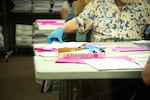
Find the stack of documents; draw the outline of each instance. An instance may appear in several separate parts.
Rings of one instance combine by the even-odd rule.
[[[12,0],[12,1],[14,5],[13,11],[16,12],[31,12],[32,8],[32,1],[30,0]]]
[[[63,42],[62,44],[58,42],[54,42],[50,44],[49,44],[44,47],[41,47],[37,46],[39,47],[34,46],[34,50],[36,50],[40,56],[45,56],[45,57],[50,56],[54,56],[57,57],[55,56],[59,57],[58,56],[57,50],[60,48],[67,48],[65,47],[70,48],[76,48],[81,46],[86,43],[84,42]]]
[[[51,9],[53,11],[61,11],[63,2],[65,1],[63,0],[53,0],[53,5]]]
[[[117,69],[121,70],[136,69],[141,69],[144,67],[141,67],[141,66],[137,64],[124,59],[119,59],[115,58],[117,59],[111,58],[106,58],[104,59],[83,59],[82,61],[94,68],[98,70],[119,70]]]
[[[103,59],[82,59],[83,62],[93,67],[94,68],[96,68],[98,70],[116,70],[120,69],[124,70],[137,69],[143,69],[147,62],[149,57],[150,57],[150,54],[141,54],[139,55],[135,55],[130,57],[126,56],[122,56],[106,57]]]
[[[33,43],[47,43],[47,37],[50,33],[51,32],[55,29],[59,27],[64,24],[64,20],[59,20],[61,19],[57,20],[59,19],[48,19],[50,20],[46,19],[37,19],[33,24]]]
[[[33,36],[32,31],[32,25],[16,24],[16,45],[30,46],[31,46],[33,41],[32,40]]]
[[[144,47],[136,46],[118,46],[111,49],[114,51],[126,52],[137,51],[150,51],[150,47],[142,46]]]
[[[142,55],[138,54],[133,56],[134,62],[142,66],[143,68],[145,66],[147,62],[149,57],[150,57],[150,54],[140,54]]]
[[[48,0],[33,0],[33,5],[32,12],[44,13],[48,13],[49,12],[51,7],[50,6],[50,1]]]
[[[150,48],[150,40],[142,40],[138,41],[134,41],[135,44],[141,46],[142,47],[146,47]]]

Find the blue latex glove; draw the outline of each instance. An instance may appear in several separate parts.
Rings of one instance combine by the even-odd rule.
[[[62,37],[63,35],[63,30],[64,32],[63,28],[56,28],[55,30],[48,35],[47,39],[48,43],[52,43],[53,41],[57,39],[60,43],[63,43]]]
[[[149,25],[146,31],[149,32],[150,32],[150,27]]]
[[[84,49],[87,49],[91,52],[95,52],[93,51],[98,50],[103,49],[99,46],[91,45],[86,45],[85,44]]]

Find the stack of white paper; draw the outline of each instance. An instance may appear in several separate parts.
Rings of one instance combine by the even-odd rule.
[[[62,25],[64,22],[64,20],[56,19],[49,19],[51,20],[47,19],[37,19],[33,24],[33,43],[47,43],[47,36],[53,31],[57,28],[61,26],[62,26]]]
[[[149,47],[150,49],[150,40],[141,40],[139,41],[134,41],[135,44],[143,47]]]
[[[48,0],[33,0],[33,5],[32,12],[44,13],[48,13],[49,12],[51,7],[50,6],[50,1]]]
[[[133,56],[134,60],[134,62],[135,62],[142,66],[143,68],[145,66],[147,62],[149,57],[150,57],[150,54],[143,54],[141,55],[137,55]]]
[[[13,11],[16,12],[30,12],[32,9],[32,1],[30,0],[12,0],[12,1],[14,5]]]

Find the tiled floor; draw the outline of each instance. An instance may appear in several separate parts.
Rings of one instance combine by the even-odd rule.
[[[8,62],[5,62],[3,58],[1,56],[0,59],[0,100],[58,100],[58,93],[49,93],[51,92],[45,93],[41,93],[41,85],[36,83],[35,80],[33,62],[32,55],[11,55],[13,56],[9,57]]]

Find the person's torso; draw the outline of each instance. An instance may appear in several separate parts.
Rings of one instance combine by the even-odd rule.
[[[141,38],[141,34],[143,34],[145,27],[145,23],[146,25],[148,15],[147,14],[143,5],[143,3],[137,3],[127,4],[123,7],[121,11],[118,8],[115,3],[115,2],[108,0],[101,0],[101,3],[97,3],[95,7],[94,8],[95,10],[93,16],[92,15],[93,21],[92,28],[91,41],[97,41],[97,42],[102,40],[105,39],[111,38],[112,39],[116,38],[121,39],[139,39]]]

